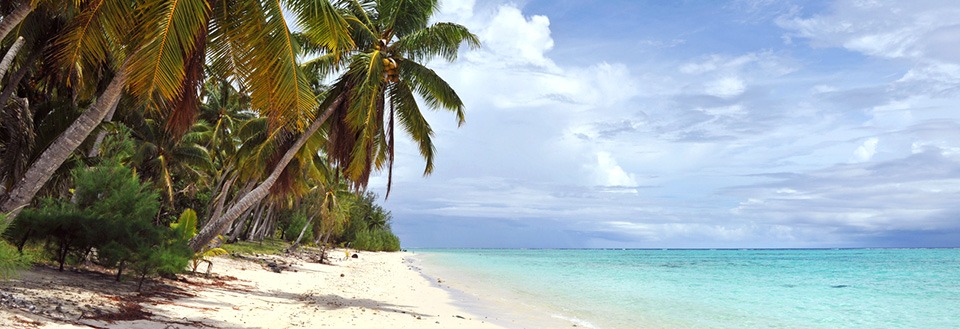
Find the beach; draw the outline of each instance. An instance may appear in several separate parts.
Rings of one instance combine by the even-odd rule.
[[[135,279],[117,283],[109,273],[84,270],[68,270],[62,273],[49,266],[39,266],[20,274],[19,278],[0,283],[0,328],[182,328],[375,328],[502,328],[510,319],[491,319],[473,314],[456,302],[450,291],[431,281],[412,265],[409,253],[400,252],[388,253],[359,252],[356,258],[347,258],[343,250],[329,253],[333,259],[330,265],[313,262],[316,258],[266,255],[216,257],[210,276],[199,274],[181,275],[178,280],[163,279],[148,282],[141,293],[136,292]]]

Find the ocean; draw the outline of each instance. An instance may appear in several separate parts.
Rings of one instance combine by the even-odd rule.
[[[960,249],[718,250],[599,250],[503,249],[414,249],[425,274],[441,279],[442,285],[478,300],[507,305],[523,305],[527,310],[580,327],[605,329],[612,328],[960,328]],[[527,322],[523,327],[538,327]]]

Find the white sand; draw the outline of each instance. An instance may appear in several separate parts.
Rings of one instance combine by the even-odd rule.
[[[0,306],[0,327],[33,328],[206,328],[392,328],[503,328],[457,306],[450,293],[427,280],[403,258],[410,254],[361,252],[358,259],[344,258],[343,252],[333,252],[334,265],[325,265],[289,259],[279,259],[294,262],[288,271],[276,273],[255,262],[227,257],[219,257],[214,260],[213,274],[225,279],[213,280],[195,276],[186,276],[188,283],[165,280],[165,285],[182,289],[162,294],[147,294],[140,297],[132,291],[132,282],[117,284],[116,291],[108,291],[113,282],[103,274],[60,273],[44,268],[24,273],[21,279],[0,284],[0,291],[38,304],[41,310],[33,312],[13,306]],[[144,313],[139,320],[88,319],[92,305],[119,313],[121,303],[137,303]],[[56,312],[52,303],[62,304],[63,315]]]

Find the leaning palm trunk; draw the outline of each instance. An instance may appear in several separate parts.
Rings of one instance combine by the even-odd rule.
[[[99,131],[95,139],[93,144],[87,154],[87,158],[93,158],[98,156],[100,151],[100,147],[107,133],[106,131]],[[106,115],[103,120],[105,122],[111,122],[114,115],[117,107],[119,103],[119,99],[118,99],[109,107],[110,109]]]
[[[311,227],[313,225],[310,225],[315,217],[314,216],[310,216],[304,225],[295,241],[295,242],[285,251],[289,253],[297,250],[298,249],[307,229]]]
[[[5,74],[13,62],[13,60],[23,45],[25,41],[23,37],[18,37],[17,39],[7,52],[0,63],[0,80],[1,82]]]
[[[0,21],[0,40],[3,40],[9,32],[22,22],[25,17],[34,10],[33,1],[23,1],[25,2],[8,15],[4,17],[2,21]]]
[[[321,116],[315,119],[307,129],[285,153],[268,177],[254,189],[241,198],[218,218],[213,218],[190,240],[189,245],[194,251],[199,251],[215,237],[225,229],[251,206],[255,204],[268,195],[271,188],[285,168],[309,139],[324,123],[343,100],[342,97],[337,99],[325,110]]]
[[[82,113],[38,158],[29,168],[16,184],[11,188],[0,206],[0,212],[11,213],[6,220],[12,220],[24,206],[28,204],[53,174],[62,164],[90,134],[109,112],[112,106],[119,98],[128,77],[126,70],[126,63],[124,63],[113,78],[109,85],[97,100],[95,104]]]

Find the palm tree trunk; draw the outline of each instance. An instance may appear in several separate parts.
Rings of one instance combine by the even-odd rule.
[[[286,152],[269,176],[265,180],[249,193],[246,194],[220,217],[213,219],[204,225],[200,232],[190,240],[189,245],[193,250],[198,251],[211,241],[227,227],[247,209],[254,204],[258,202],[268,195],[270,189],[279,177],[282,172],[311,136],[317,131],[343,100],[342,96],[337,99],[324,111],[322,115],[314,120],[308,128]]]
[[[3,87],[2,93],[0,93],[0,109],[7,104],[7,102],[16,90],[20,82],[25,76],[28,71],[29,71],[30,65],[21,65],[21,66],[7,84],[7,85]],[[38,56],[40,52],[32,52],[28,57],[24,63],[32,63]]]
[[[215,200],[216,204],[213,209],[214,210],[210,218],[218,218],[221,214],[231,186],[236,180],[239,176],[234,176],[233,178],[227,179],[221,188]]]
[[[253,225],[247,237],[247,241],[255,241],[259,232],[265,224],[271,213],[273,209],[273,205],[266,206],[266,212],[259,215]]]
[[[299,234],[292,247],[293,248],[295,249],[300,243],[306,231],[311,225],[310,225],[315,217],[316,216],[310,216],[306,222],[305,222],[304,226]]]
[[[119,99],[128,77],[126,70],[126,63],[124,63],[117,72],[108,86],[93,105],[85,111],[62,133],[56,139],[40,156],[30,167],[19,181],[12,187],[0,206],[0,212],[8,212],[7,221],[11,220],[19,213],[22,208],[30,202],[36,194],[62,164],[89,135],[92,131],[104,118],[110,110],[110,105]]]
[[[230,235],[228,241],[237,241],[242,234],[246,225],[247,218],[250,218],[253,214],[255,210],[251,209],[245,215],[245,219],[243,219],[238,222],[234,223],[233,227],[233,231]]]
[[[7,52],[0,63],[0,83],[9,68],[12,64],[14,59],[25,41],[23,37],[18,37],[17,39]]]
[[[34,10],[33,1],[23,1],[23,3],[0,21],[0,40],[3,40],[9,32],[13,30],[26,16]]]
[[[91,148],[88,152],[87,155],[88,158],[93,158],[99,156],[99,148],[102,142],[106,135],[106,131],[101,131],[97,135]],[[119,102],[119,97],[110,107],[110,109],[106,116],[104,117],[103,122],[107,122],[112,121],[112,118],[114,115]]]

